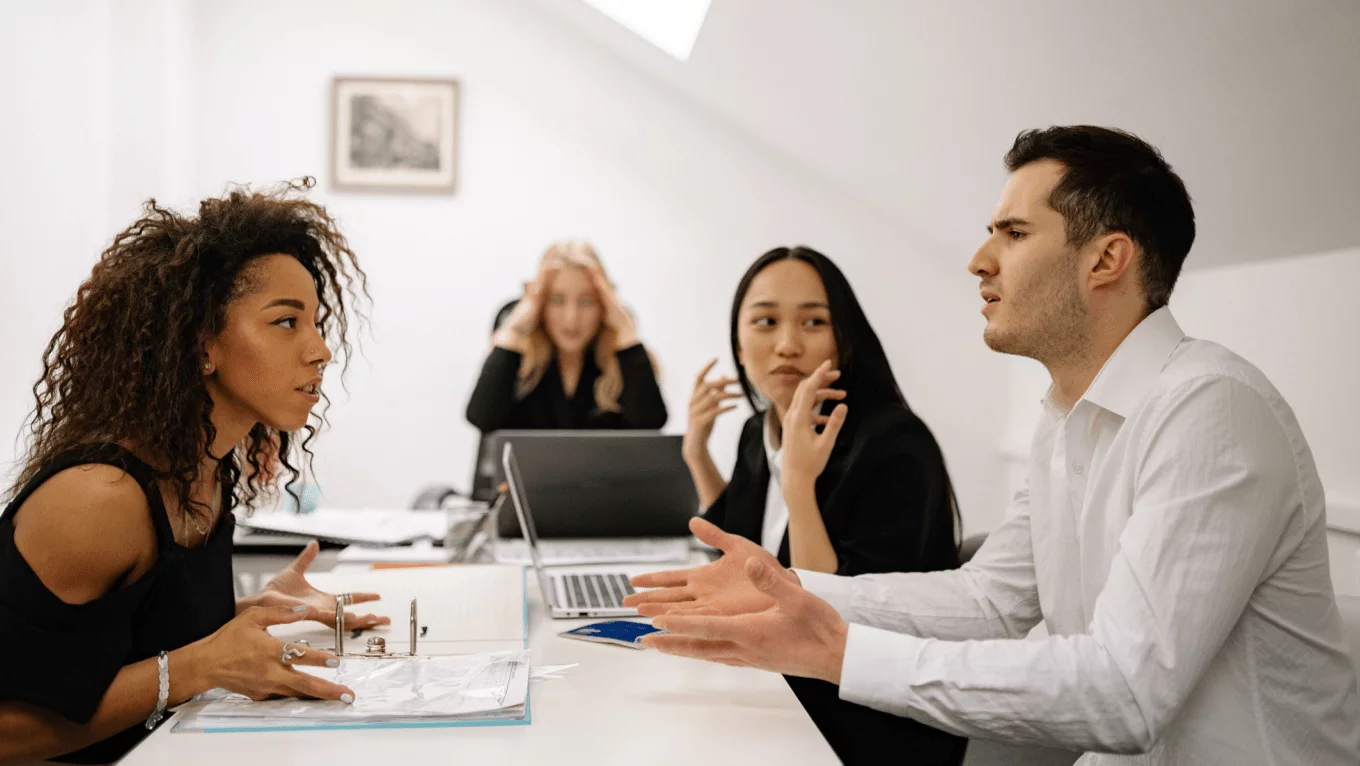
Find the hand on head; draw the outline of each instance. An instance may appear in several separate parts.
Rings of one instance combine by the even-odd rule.
[[[560,257],[550,254],[541,260],[538,272],[533,281],[526,284],[524,294],[506,320],[505,326],[522,335],[529,335],[539,327],[553,277],[561,267],[563,261]]]
[[[581,261],[580,266],[586,270],[596,291],[601,305],[603,323],[616,332],[616,343],[618,348],[624,348],[637,344],[637,333],[635,320],[621,302],[614,288],[597,265],[581,259],[576,259]]]

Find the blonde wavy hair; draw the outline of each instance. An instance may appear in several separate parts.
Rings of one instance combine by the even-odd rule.
[[[622,374],[616,355],[616,332],[604,323],[602,317],[600,330],[593,339],[595,361],[601,372],[594,385],[594,399],[600,412],[619,412],[621,408],[618,402],[623,386]],[[539,325],[527,339],[518,374],[516,386],[516,399],[521,400],[530,394],[541,382],[556,351],[540,320]],[[543,263],[558,268],[596,268],[608,279],[597,253],[589,243],[582,241],[565,241],[551,244],[543,255]]]

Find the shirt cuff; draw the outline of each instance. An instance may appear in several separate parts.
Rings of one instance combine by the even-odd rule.
[[[907,701],[901,691],[914,686],[912,673],[918,662],[919,655],[927,640],[913,636],[855,624],[849,624],[840,678],[839,695],[842,700],[902,715]]]
[[[853,578],[824,573],[795,569],[794,571],[804,589],[830,604],[846,622],[850,622],[853,587]]]

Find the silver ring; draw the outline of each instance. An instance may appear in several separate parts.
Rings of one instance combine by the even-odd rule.
[[[284,643],[283,650],[281,656],[281,660],[284,665],[290,665],[292,660],[301,657],[305,654],[305,650],[297,645],[297,643]]]
[[[348,606],[354,604],[353,598],[353,594],[349,592],[338,594],[342,601],[344,605]]]

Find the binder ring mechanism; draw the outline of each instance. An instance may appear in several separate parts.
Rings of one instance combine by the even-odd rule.
[[[364,652],[346,652],[344,648],[344,634],[345,600],[343,595],[337,595],[335,602],[335,646],[334,653],[337,657],[387,659],[412,658],[417,657],[418,628],[417,623],[417,599],[412,599],[410,603],[409,624],[410,632],[409,645],[410,651],[397,653],[388,652],[385,639],[380,636],[368,637]]]

